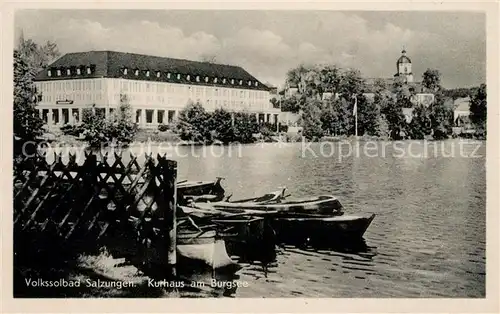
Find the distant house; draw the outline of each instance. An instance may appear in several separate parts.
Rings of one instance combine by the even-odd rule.
[[[463,97],[465,98],[460,98],[455,100],[454,103],[454,120],[456,125],[458,126],[461,122],[462,120],[467,119],[468,121],[470,114],[470,101],[471,101],[469,97]]]
[[[402,108],[403,113],[405,117],[407,123],[409,123],[411,122],[413,118],[413,114],[414,108]]]

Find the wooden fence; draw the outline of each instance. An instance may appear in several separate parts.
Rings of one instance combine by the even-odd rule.
[[[55,154],[55,161],[50,163],[40,154],[14,161],[14,238],[37,237],[49,233],[63,243],[73,246],[84,243],[88,246],[96,245],[106,233],[119,231],[135,235],[136,240],[147,247],[153,246],[162,248],[155,258],[175,272],[176,228],[175,224],[177,163],[160,155],[155,156],[147,155],[143,164],[139,164],[136,156],[132,156],[127,164],[122,163],[122,154],[98,155],[86,152],[83,164],[77,164],[75,155],[69,155],[69,162],[63,163],[61,155]]]

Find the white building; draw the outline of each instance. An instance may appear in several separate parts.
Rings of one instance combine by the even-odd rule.
[[[464,122],[469,120],[470,112],[470,97],[466,97],[464,98],[459,98],[454,101],[454,120],[456,125],[459,126],[464,123]]]
[[[107,118],[119,104],[122,95],[126,95],[134,111],[134,118],[140,127],[151,127],[172,122],[187,104],[200,102],[208,112],[220,108],[235,112],[244,111],[254,113],[260,122],[278,123],[280,110],[273,107],[270,101],[269,88],[242,68],[234,66],[111,51],[88,51],[90,52],[70,53],[63,56],[37,75],[35,83],[41,96],[37,107],[41,116],[48,125],[58,125],[71,124],[81,121],[82,109],[94,107],[96,111],[101,111]]]

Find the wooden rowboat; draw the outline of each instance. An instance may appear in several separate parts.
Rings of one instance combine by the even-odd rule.
[[[322,244],[324,245],[341,243],[347,241],[356,241],[361,239],[375,217],[375,214],[363,215],[320,216],[319,215],[295,214],[273,219],[272,225],[277,234],[278,241],[285,243],[296,244],[303,244],[307,242],[315,244]]]
[[[247,202],[243,201],[239,202],[226,202],[202,203],[198,202],[190,205],[196,208],[204,210],[221,211],[237,213],[245,213],[255,215],[273,215],[279,213],[313,213],[331,215],[338,215],[342,213],[342,206],[336,197],[328,195],[324,195],[304,200],[269,202]]]
[[[226,249],[225,241],[217,236],[217,232],[214,230],[205,230],[197,231],[179,230],[177,237],[177,252],[179,259],[179,265],[198,267],[200,266],[216,270],[227,269],[236,270],[240,267],[228,256]]]
[[[214,181],[181,181],[177,182],[177,195],[178,201],[181,205],[186,204],[189,200],[204,201],[221,201],[224,197],[225,191],[221,184],[222,178],[218,178]]]
[[[191,195],[198,195],[213,194],[216,192],[221,192],[222,186],[220,184],[223,178],[218,177],[215,181],[185,181],[187,180],[177,182],[177,192],[182,194],[186,196]]]

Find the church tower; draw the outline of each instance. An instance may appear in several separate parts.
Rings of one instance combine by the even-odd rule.
[[[412,83],[413,81],[413,77],[411,60],[406,55],[406,50],[404,49],[403,48],[401,57],[397,60],[397,72],[395,76],[404,78],[405,83]]]

